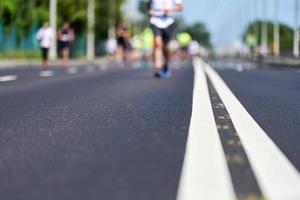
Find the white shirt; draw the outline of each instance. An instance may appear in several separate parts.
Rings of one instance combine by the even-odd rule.
[[[188,48],[189,54],[192,55],[196,55],[200,53],[200,46],[198,42],[194,40],[190,42]]]
[[[117,47],[117,43],[116,39],[112,38],[110,40],[109,38],[106,44],[106,49],[109,54],[114,54],[116,51]]]
[[[150,0],[150,9],[154,11],[156,14],[156,16],[152,16],[150,19],[150,23],[158,27],[159,28],[165,29],[166,28],[173,24],[175,20],[174,19],[172,16],[164,16],[164,12],[163,14],[162,10],[173,8],[178,4],[182,4],[182,0]]]
[[[40,42],[40,46],[44,48],[50,48],[52,39],[53,39],[54,34],[52,29],[50,27],[46,28],[42,27],[37,33],[36,38],[37,36],[37,38]]]

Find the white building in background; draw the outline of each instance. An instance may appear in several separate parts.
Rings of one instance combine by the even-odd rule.
[[[244,56],[250,55],[250,51],[249,47],[240,40],[236,40],[230,44],[225,46],[219,47],[216,48],[215,53],[218,56],[235,56],[239,55]]]

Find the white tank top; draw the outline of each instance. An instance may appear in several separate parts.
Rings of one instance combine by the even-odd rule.
[[[155,16],[151,17],[150,22],[152,24],[160,28],[164,28],[163,29],[168,27],[174,23],[174,18],[171,16],[165,16],[162,10],[173,8],[176,4],[182,4],[182,0],[150,0],[150,5],[152,10],[155,12]]]

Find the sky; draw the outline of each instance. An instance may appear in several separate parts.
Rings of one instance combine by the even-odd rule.
[[[215,46],[224,46],[229,45],[240,38],[246,25],[252,20],[260,18],[272,20],[274,19],[274,2],[277,0],[183,0],[185,9],[184,8],[183,16],[187,23],[193,23],[197,21],[201,21],[205,23],[209,30],[212,36],[212,41]],[[287,24],[293,27],[294,21],[294,4],[295,0],[279,0],[279,10],[278,15],[279,21]],[[262,13],[262,7],[263,1],[267,2],[266,11]],[[137,5],[139,0],[130,0],[133,5]]]

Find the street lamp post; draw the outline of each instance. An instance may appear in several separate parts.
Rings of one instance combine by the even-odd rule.
[[[51,45],[50,51],[49,54],[50,60],[55,60],[57,57],[57,40],[56,36],[57,28],[57,0],[50,0],[50,25],[54,33],[53,35],[53,39]]]
[[[274,41],[273,39],[274,43],[273,45],[274,47],[274,54],[277,58],[280,54],[280,28],[278,14],[279,16],[279,0],[274,0],[274,34],[273,32],[274,36]]]
[[[299,57],[299,29],[298,25],[299,9],[299,1],[297,0],[295,0],[295,17],[294,21],[295,19],[294,35],[294,43],[293,54],[295,57]]]
[[[89,60],[93,60],[95,57],[95,0],[88,0],[87,16],[88,26],[87,43],[87,59]]]
[[[261,7],[262,17],[265,19],[262,19],[262,34],[261,32],[262,38],[261,42],[262,54],[265,55],[266,55],[268,50],[268,31],[267,14],[267,9],[268,5],[267,0],[262,0],[262,9]]]

